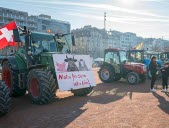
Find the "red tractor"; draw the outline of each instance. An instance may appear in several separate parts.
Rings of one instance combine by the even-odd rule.
[[[122,78],[128,79],[127,80],[129,84],[137,84],[146,80],[146,67],[145,65],[140,63],[128,62],[125,50],[115,49],[106,49],[105,52],[104,58],[104,62],[99,71],[99,76],[101,80],[102,81],[106,83],[110,83],[111,82],[120,80]]]

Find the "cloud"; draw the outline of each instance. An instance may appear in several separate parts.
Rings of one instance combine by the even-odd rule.
[[[141,26],[139,25],[146,27],[151,27],[155,24],[159,24],[163,23],[164,26],[164,24],[168,26],[169,26],[168,21],[169,23],[169,19],[165,19],[149,18],[143,18],[145,17],[140,18],[136,17],[124,16],[118,16],[115,15],[107,17],[107,23],[120,23],[134,25]],[[89,20],[102,21],[103,23],[103,16],[99,15],[87,14],[78,13],[74,12],[65,12],[63,13],[64,15],[75,16],[79,18],[81,17]]]
[[[82,11],[81,7],[77,7],[73,9],[74,8],[57,7],[59,6],[55,7],[47,5],[36,4],[30,3],[24,2],[26,3],[15,2],[11,2],[3,1],[3,3],[11,3],[20,5],[31,6],[41,7],[46,9],[46,8],[50,9],[54,9],[68,11],[75,11],[79,12],[86,13],[98,14],[99,13],[91,10],[85,10],[83,9]],[[25,1],[23,0],[18,0],[21,1]],[[38,8],[37,9],[38,11]]]
[[[141,10],[134,10],[120,7],[107,4],[103,4],[91,3],[74,2],[60,1],[61,0],[57,1],[48,1],[38,0],[34,1],[32,0],[27,1],[23,0],[19,0],[21,1],[29,3],[31,1],[32,4],[32,2],[37,3],[42,3],[56,5],[66,5],[80,7],[85,7],[87,8],[100,10],[105,11],[115,11],[131,14],[133,14],[145,16],[157,17],[162,18],[167,18],[166,16],[158,15],[147,11]],[[142,1],[161,1],[159,0],[139,0]]]
[[[82,17],[90,19],[99,20],[103,20],[103,14],[96,11],[80,9],[79,5],[80,6],[91,7],[94,7],[105,8],[105,4],[104,6],[101,4],[96,5],[90,4],[75,3],[67,2],[58,2],[55,4],[65,4],[78,5],[78,7],[79,8],[71,9],[73,8],[56,7],[51,6],[47,5],[43,5],[39,4],[39,5],[31,3],[10,2],[8,3],[12,3],[24,5],[31,5],[39,7],[44,7],[50,9],[60,9],[65,11],[61,13],[64,13],[66,15],[76,16],[78,17]],[[130,24],[137,24],[143,22],[154,22],[167,23],[169,22],[169,18],[168,17],[162,18],[154,14],[142,11],[138,14],[145,14],[140,16],[138,16],[138,15],[134,17],[129,15],[126,16],[125,14],[121,15],[110,15],[110,13],[108,13],[107,18],[108,21],[112,22],[116,22]],[[136,13],[137,15],[138,13],[139,12],[134,12],[130,10],[123,9],[122,13],[124,11],[128,13],[131,12],[135,14]],[[121,11],[119,7],[115,7],[113,6],[115,10],[117,9],[117,10]],[[148,15],[151,17],[145,18],[144,15]],[[113,7],[109,5],[106,6],[110,7],[108,6]],[[35,1],[38,2],[40,1]],[[49,2],[52,3],[54,2]],[[19,0],[21,1],[23,0]],[[45,2],[44,0],[43,2]]]

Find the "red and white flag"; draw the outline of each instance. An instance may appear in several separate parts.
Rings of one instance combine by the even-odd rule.
[[[16,46],[16,42],[14,42],[13,30],[17,28],[17,26],[14,20],[13,22],[11,22],[8,24],[7,24],[1,28],[0,29],[0,49],[2,49],[7,46]]]

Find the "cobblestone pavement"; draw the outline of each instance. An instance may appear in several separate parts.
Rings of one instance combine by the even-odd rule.
[[[31,103],[31,101],[27,95],[22,97],[17,98],[13,98],[13,105],[11,110],[9,114],[0,118],[0,128],[60,128],[64,127],[71,128],[130,128],[169,128],[169,93],[161,93],[161,82],[159,81],[156,82],[158,91],[155,93],[149,93],[149,87],[150,81],[136,85],[130,85],[124,80],[107,84],[101,82],[96,74],[98,69],[94,69],[95,77],[97,84],[92,93],[87,97],[75,97],[69,92],[57,93],[57,95],[60,99],[56,98],[54,102],[47,105],[36,105]]]

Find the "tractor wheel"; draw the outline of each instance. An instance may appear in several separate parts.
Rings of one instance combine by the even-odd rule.
[[[139,75],[138,74],[134,72],[130,72],[129,74],[128,72],[127,79],[128,83],[134,85],[134,84],[138,84],[139,82]]]
[[[48,71],[40,69],[35,69],[31,70],[28,74],[27,87],[28,93],[29,91],[29,96],[30,96],[33,102],[33,103],[38,104],[46,104],[54,99],[57,87],[56,81],[55,80],[53,76],[50,71]]]
[[[7,61],[3,63],[2,68],[2,79],[6,84],[10,90],[10,95],[15,96],[21,96],[25,95],[26,91],[26,89],[20,89],[18,86],[19,82],[18,81],[18,73],[14,72],[11,66],[10,62]]]
[[[102,82],[106,83],[110,83],[114,81],[115,77],[114,69],[110,66],[104,66],[100,68],[99,73],[99,77]]]
[[[8,113],[9,110],[11,105],[11,99],[9,95],[10,93],[10,91],[6,84],[4,82],[0,81],[0,116],[4,115],[4,114]]]
[[[86,96],[90,93],[92,92],[93,88],[94,87],[87,87],[89,88],[85,88],[74,90],[72,90],[72,92],[74,95],[75,96]]]

